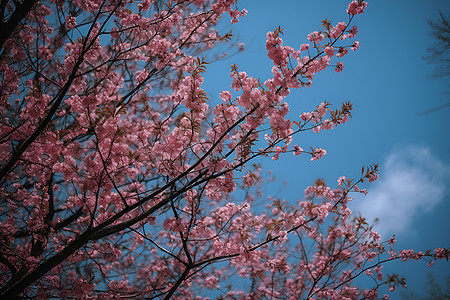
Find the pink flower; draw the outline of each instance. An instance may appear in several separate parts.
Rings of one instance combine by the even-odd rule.
[[[143,82],[148,76],[148,72],[144,69],[145,70],[140,70],[135,73],[136,83],[139,84]]]
[[[334,56],[334,47],[332,46],[326,46],[324,50],[327,56],[330,57]]]
[[[243,17],[249,12],[245,9],[241,10],[243,11],[233,10],[231,10],[228,12],[230,16],[231,18],[232,16],[232,20],[230,20],[230,23],[233,24],[237,23],[239,21],[239,17]]]
[[[338,62],[336,65],[335,71],[337,72],[341,72],[343,70],[344,66],[345,65],[341,62]]]
[[[321,220],[323,220],[328,216],[329,212],[332,208],[332,207],[331,203],[327,203],[327,204],[315,207],[311,210],[312,213],[316,215]]]
[[[324,36],[317,31],[315,31],[312,33],[307,35],[308,40],[312,42],[319,42],[323,41],[324,37]]]
[[[340,22],[335,26],[337,27],[332,27],[330,31],[330,37],[334,39],[336,39],[343,33],[347,26],[345,22]]]
[[[293,154],[297,156],[301,154],[303,151],[303,149],[297,145],[295,145],[294,148],[294,152]]]
[[[151,4],[150,0],[144,0],[143,3],[141,3],[137,4],[138,9],[141,11],[145,11],[149,10],[149,9],[151,5]]]
[[[351,49],[353,51],[357,51],[355,50],[359,49],[360,45],[360,42],[359,41],[355,41],[352,46]]]
[[[305,51],[309,49],[309,44],[303,44],[300,46],[300,50],[302,51]]]
[[[223,91],[221,91],[219,95],[219,96],[222,100],[226,102],[227,101],[231,100],[232,96],[231,92],[227,90]]]
[[[71,15],[68,15],[65,19],[65,26],[67,30],[70,30],[76,27],[77,23],[76,22],[76,18]]]
[[[393,245],[395,244],[397,240],[395,239],[395,235],[393,236],[389,239],[388,244]]]
[[[53,57],[53,55],[49,49],[48,46],[40,46],[38,49],[39,56],[40,56],[44,59],[48,61],[51,61]]]
[[[316,161],[325,155],[326,155],[327,151],[319,147],[320,148],[316,148],[314,153],[312,153],[312,156],[311,161]]]
[[[370,237],[375,241],[379,241],[381,238],[380,234],[377,232],[372,230],[369,234]]]
[[[349,32],[347,36],[348,38],[352,38],[355,37],[358,32],[358,30],[357,26],[353,26],[351,30],[349,30]]]
[[[369,182],[372,182],[378,179],[379,175],[375,173],[371,173],[373,174],[369,174],[368,179]]]
[[[340,47],[338,53],[335,55],[338,57],[342,57],[346,55],[347,53],[348,55],[348,49],[346,48]]]
[[[208,276],[205,280],[205,285],[210,288],[215,288],[219,287],[218,282],[218,278],[214,276]]]
[[[300,116],[303,121],[306,121],[311,119],[312,115],[310,112],[305,112],[300,115]]]
[[[341,176],[337,181],[339,186],[342,186],[346,180],[346,177],[345,176]]]
[[[367,6],[367,2],[363,1],[362,2],[355,0],[353,0],[349,5],[347,11],[348,14],[351,15],[362,14]]]
[[[448,254],[447,253],[446,249],[442,248],[436,248],[434,251],[435,255],[437,259],[441,259],[447,257]]]

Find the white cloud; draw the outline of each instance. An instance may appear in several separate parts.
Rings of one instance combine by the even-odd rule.
[[[426,213],[432,213],[437,204],[443,200],[450,173],[450,167],[432,155],[429,148],[419,147],[406,147],[393,151],[381,166],[380,179],[368,186],[368,195],[364,197],[358,197],[349,205],[352,211],[359,212],[371,222],[377,217],[380,223],[374,228],[386,238],[395,233],[399,233],[411,229],[415,223],[419,221],[421,214]]]

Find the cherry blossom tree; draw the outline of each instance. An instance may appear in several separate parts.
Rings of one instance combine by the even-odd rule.
[[[17,26],[21,20],[25,18],[32,8],[37,1],[37,0],[18,1],[16,0],[11,1],[7,0],[0,0],[0,18],[1,16],[0,25],[0,32],[2,33],[0,36],[0,48],[3,47],[4,43],[8,38]]]
[[[288,118],[288,96],[291,90],[310,86],[316,74],[328,68],[340,72],[344,69],[343,57],[359,48],[355,20],[368,5],[363,1],[352,1],[342,15],[346,21],[334,23],[325,19],[298,49],[283,44],[281,27],[267,33],[266,46],[273,76],[264,80],[252,77],[234,65],[230,73],[232,84],[219,93],[220,103],[211,102],[202,84],[209,63],[224,56],[223,47],[235,45],[231,33],[219,32],[216,25],[229,17],[234,24],[248,12],[238,7],[237,0],[73,0],[38,1],[23,18],[17,12],[26,1],[1,2],[1,8],[17,21],[4,43],[0,58],[1,110],[0,135],[0,296],[6,299],[15,297],[60,298],[149,298],[200,299],[204,296],[232,299],[360,299],[380,298],[380,287],[386,286],[392,291],[406,282],[396,274],[383,274],[383,264],[393,260],[423,259],[432,264],[436,259],[448,258],[448,250],[441,248],[424,252],[394,249],[395,237],[383,240],[361,216],[353,216],[347,205],[352,193],[368,193],[360,185],[377,179],[378,164],[363,168],[360,176],[354,179],[340,176],[334,189],[318,178],[297,202],[280,200],[260,193],[266,176],[256,158],[277,159],[282,155],[315,161],[327,154],[325,149],[295,144],[296,137],[305,131],[330,130],[348,121],[353,106],[348,101],[336,108],[324,101],[292,120]],[[354,280],[361,276],[372,278],[373,287],[361,287]]]

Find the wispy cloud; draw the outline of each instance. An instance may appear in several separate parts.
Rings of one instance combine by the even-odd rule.
[[[410,230],[423,213],[431,213],[439,202],[443,200],[450,173],[450,167],[432,155],[429,148],[421,147],[406,147],[393,151],[382,165],[380,179],[368,187],[369,193],[366,197],[357,197],[350,207],[352,211],[359,212],[371,222],[377,217],[380,223],[374,228],[386,238],[393,234]]]

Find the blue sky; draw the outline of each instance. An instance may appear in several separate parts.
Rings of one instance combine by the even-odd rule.
[[[280,183],[288,181],[279,196],[294,201],[303,195],[303,188],[310,184],[318,177],[323,177],[332,185],[339,176],[358,177],[362,165],[379,162],[381,167],[380,180],[368,186],[369,196],[356,198],[351,207],[352,211],[360,211],[371,219],[380,217],[379,231],[387,237],[395,232],[398,241],[397,248],[421,250],[438,247],[450,247],[450,217],[450,167],[449,108],[421,116],[421,113],[450,101],[450,91],[449,78],[430,78],[435,67],[422,60],[427,48],[434,44],[427,20],[438,20],[440,10],[447,16],[450,12],[449,2],[444,0],[416,1],[400,1],[378,0],[369,2],[364,14],[354,19],[359,31],[357,38],[361,43],[360,50],[351,53],[342,59],[345,65],[344,71],[338,74],[331,69],[317,75],[311,88],[293,92],[288,98],[291,111],[291,118],[295,119],[302,111],[310,111],[323,100],[339,105],[342,101],[352,101],[355,109],[350,122],[329,132],[307,133],[296,137],[293,142],[305,148],[322,147],[329,153],[317,162],[311,162],[308,157],[286,155],[275,163],[268,159],[261,161],[265,170],[272,170]],[[347,21],[346,8],[349,1],[337,0],[310,1],[298,0],[241,0],[238,7],[248,9],[249,14],[236,25],[225,26],[225,29],[232,29],[237,38],[246,44],[246,51],[209,66],[204,87],[212,99],[217,98],[220,90],[229,89],[229,65],[236,63],[251,76],[259,77],[263,81],[271,76],[271,65],[264,47],[266,33],[279,25],[286,30],[283,37],[285,44],[297,48],[306,41],[306,35],[315,30],[320,30],[320,21],[326,17],[333,22]],[[385,269],[406,275],[410,289],[420,294],[427,271],[431,272],[443,282],[442,278],[450,276],[448,262],[441,262],[429,270],[424,262],[404,264],[396,264]],[[400,299],[398,293],[391,295],[391,299]]]

